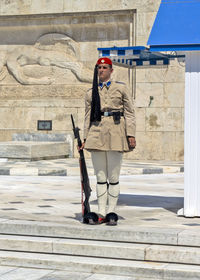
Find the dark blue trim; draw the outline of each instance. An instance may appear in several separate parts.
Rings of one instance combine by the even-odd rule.
[[[118,53],[119,56],[124,56],[125,54],[125,50],[124,49],[120,50],[119,48]]]
[[[158,65],[158,61],[162,61],[162,65],[168,65],[170,60],[170,59],[174,59],[180,57],[184,57],[184,55],[174,54],[165,54],[157,51],[164,51],[169,50],[174,51],[176,47],[180,50],[179,46],[166,46],[168,45],[165,46],[151,46],[151,49],[144,47],[125,47],[98,48],[101,52],[101,56],[107,56],[112,58],[113,62],[115,62],[122,63],[120,64],[132,65],[136,63],[136,66],[143,66],[145,61],[149,61],[150,66],[151,65]],[[126,48],[131,49],[135,48],[134,49],[132,55],[130,51],[128,53],[128,58],[126,55]],[[115,52],[114,56],[112,52],[113,48]],[[200,48],[200,45],[197,46]],[[117,56],[115,59],[115,55]]]
[[[150,60],[150,65],[156,65],[157,64],[155,59],[151,59],[153,60]]]
[[[135,51],[139,50],[143,50],[147,48],[143,46],[135,46],[123,47],[119,47],[113,46],[115,47],[103,48],[97,48],[98,51],[102,51],[107,50],[111,51],[112,50],[137,50]]]
[[[162,0],[161,2],[164,4],[173,4],[177,3],[175,4],[180,3],[178,4],[185,3],[190,3],[188,4],[195,3],[199,3],[200,1],[198,0]]]
[[[196,51],[200,50],[200,44],[195,44],[197,45],[155,45],[157,46],[151,45],[150,47],[150,51],[152,52],[169,51]]]
[[[140,54],[142,52],[140,51],[145,49],[139,49],[140,50],[135,49],[134,51],[133,49],[133,54],[136,55]]]
[[[164,59],[163,61],[163,65],[168,65],[169,63],[169,59]]]
[[[102,52],[102,56],[109,56],[110,55],[110,51],[108,50],[103,50]]]
[[[137,60],[136,63],[137,66],[142,66],[143,65],[143,61],[139,60]]]

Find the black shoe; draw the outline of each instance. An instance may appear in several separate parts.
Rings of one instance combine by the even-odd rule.
[[[84,223],[92,225],[98,224],[98,222],[99,216],[94,212],[90,212],[84,217],[83,221]]]
[[[105,218],[106,225],[112,226],[116,226],[117,224],[118,219],[118,215],[116,213],[112,212],[110,213],[108,213]]]

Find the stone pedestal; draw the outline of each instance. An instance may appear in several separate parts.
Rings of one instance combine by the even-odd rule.
[[[32,161],[30,160],[52,159],[68,157],[69,155],[69,144],[65,142],[43,142],[23,141],[14,141],[10,142],[0,142],[0,158],[4,158],[20,160],[25,160]]]

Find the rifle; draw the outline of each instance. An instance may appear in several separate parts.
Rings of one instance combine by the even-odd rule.
[[[90,211],[89,199],[90,197],[91,191],[88,174],[86,164],[83,150],[81,150],[79,149],[79,162],[80,167],[81,183],[81,197],[82,211],[83,223],[87,223],[85,218],[86,216]],[[73,129],[75,139],[77,139],[77,143],[79,148],[81,147],[82,146],[82,142],[80,138],[79,130],[81,130],[77,127],[75,127],[74,118],[73,120],[73,116],[71,113],[71,118]]]

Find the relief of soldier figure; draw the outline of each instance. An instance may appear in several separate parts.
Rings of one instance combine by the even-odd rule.
[[[3,80],[7,74],[4,68],[6,66],[8,71],[20,84],[27,85],[34,85],[39,84],[44,85],[53,83],[54,79],[52,77],[46,76],[36,78],[29,75],[25,74],[24,67],[37,65],[43,67],[43,66],[50,67],[56,67],[70,70],[77,80],[81,82],[90,83],[93,81],[91,80],[92,74],[92,70],[88,69],[83,63],[78,60],[79,54],[79,48],[78,43],[69,37],[64,34],[51,33],[41,36],[33,46],[18,46],[11,50],[5,51],[1,51],[0,58],[0,80]]]

